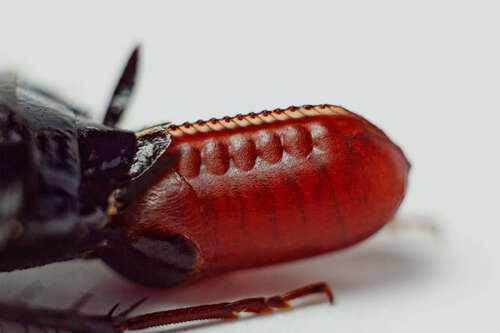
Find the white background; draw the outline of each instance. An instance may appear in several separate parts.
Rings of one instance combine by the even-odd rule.
[[[130,3],[123,1],[89,1],[85,6],[67,1],[0,2],[0,69],[15,69],[28,78],[62,93],[100,118],[126,58],[136,43],[142,44],[141,74],[134,101],[122,126],[133,129],[168,120],[182,122],[293,105],[329,103],[338,104],[363,115],[384,129],[402,147],[413,164],[408,195],[399,212],[399,223],[417,225],[392,231],[385,229],[367,241],[345,251],[295,263],[229,275],[190,286],[161,291],[139,287],[126,282],[99,263],[70,263],[50,265],[36,270],[0,275],[2,300],[25,298],[31,303],[63,308],[90,289],[95,296],[83,310],[93,313],[106,311],[118,300],[125,305],[147,294],[152,298],[138,312],[231,300],[249,296],[266,296],[320,280],[329,281],[338,300],[333,308],[314,296],[293,311],[221,324],[186,326],[198,332],[500,332],[498,314],[500,290],[500,175],[500,7],[496,1],[376,1],[323,2],[255,1],[244,3],[233,1],[174,1]],[[433,222],[440,232],[432,235],[425,226]],[[185,326],[172,328],[179,333]]]

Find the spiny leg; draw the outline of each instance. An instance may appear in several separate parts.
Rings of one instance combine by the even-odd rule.
[[[104,125],[112,127],[116,126],[128,104],[135,84],[135,81],[139,56],[139,46],[137,46],[132,53],[123,72],[110,100],[103,122]]]
[[[255,298],[249,298],[229,303],[223,303],[197,306],[153,313],[138,316],[127,319],[123,319],[116,325],[122,330],[138,330],[147,328],[196,320],[219,319],[234,319],[238,318],[238,313],[242,312],[259,313],[257,314],[271,312],[275,309],[286,309],[290,307],[289,301],[305,296],[318,293],[326,294],[331,304],[334,300],[333,295],[329,287],[326,283],[318,283],[291,291],[281,296],[275,296],[268,298],[261,297]]]
[[[0,321],[5,322],[9,325],[12,324],[18,324],[25,329],[25,332],[29,332],[30,327],[46,330],[52,329],[58,332],[87,333],[123,333],[114,322],[119,317],[110,317],[106,315],[102,316],[79,314],[72,309],[66,310],[31,307],[25,304],[4,303],[0,303]]]
[[[143,303],[145,299],[140,300],[121,313],[113,315],[118,305],[114,306],[108,314],[99,316],[76,313],[74,308],[78,308],[88,300],[88,293],[78,300],[70,310],[61,310],[38,308],[32,308],[23,304],[16,304],[0,303],[0,321],[20,324],[27,331],[30,325],[44,330],[53,329],[57,332],[64,331],[76,333],[121,333],[127,330],[134,330],[195,320],[212,319],[233,319],[238,318],[238,312],[264,313],[270,312],[274,309],[284,309],[289,308],[289,301],[311,294],[322,293],[327,295],[331,303],[333,303],[333,296],[327,284],[319,283],[294,290],[281,296],[252,298],[245,299],[234,302],[199,306],[147,314],[126,319],[130,313]],[[0,326],[0,332],[4,327]]]

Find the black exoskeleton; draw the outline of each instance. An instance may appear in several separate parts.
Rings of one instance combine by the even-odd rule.
[[[104,125],[93,122],[85,112],[79,110],[55,95],[18,80],[16,75],[10,73],[0,74],[0,271],[8,271],[42,265],[53,262],[72,259],[98,247],[101,242],[111,237],[105,227],[109,194],[120,184],[130,179],[129,170],[133,163],[137,145],[135,132],[114,128],[127,104],[134,84],[139,49],[135,49],[111,98]]]

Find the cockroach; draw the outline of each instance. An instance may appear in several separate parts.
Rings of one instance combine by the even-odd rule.
[[[327,105],[307,105],[178,125],[164,124],[133,133],[116,127],[129,101],[134,85],[139,52],[135,48],[115,89],[102,125],[92,121],[87,114],[52,93],[18,80],[14,74],[1,74],[0,80],[0,271],[4,272],[79,258],[99,258],[127,279],[152,287],[171,287],[231,271],[285,262],[338,250],[362,241],[380,229],[395,213],[405,194],[410,165],[401,150],[382,131],[362,117],[339,106]],[[118,315],[90,316],[71,311],[40,309],[17,304],[0,304],[0,319],[30,325],[74,332],[120,332],[192,320],[233,318],[241,311],[258,313],[288,306],[288,301],[311,293],[325,293],[332,302],[333,297],[327,284],[318,283],[275,297],[246,299],[234,302],[199,306],[129,317],[136,305]]]

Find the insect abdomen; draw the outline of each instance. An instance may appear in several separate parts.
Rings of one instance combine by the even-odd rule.
[[[302,107],[172,127],[168,128],[174,138],[169,151],[180,151],[180,159],[175,172],[171,172],[145,194],[141,202],[129,208],[124,214],[136,222],[127,229],[138,235],[152,228],[182,235],[197,247],[199,257],[194,271],[198,277],[224,271],[276,263],[318,254],[352,245],[374,233],[393,215],[404,196],[409,165],[401,151],[378,129],[362,118],[339,107],[325,105],[316,107]]]

